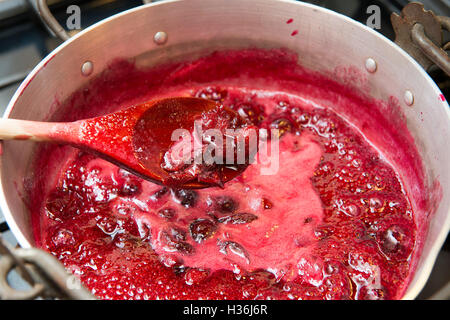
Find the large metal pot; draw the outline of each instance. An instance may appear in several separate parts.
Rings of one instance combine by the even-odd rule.
[[[428,213],[420,213],[424,217],[417,221],[419,227],[426,235],[416,254],[420,254],[416,271],[403,298],[410,299],[416,297],[424,285],[430,273],[437,255],[448,233],[450,225],[450,147],[450,112],[447,102],[443,101],[441,92],[420,65],[396,45],[369,28],[346,17],[319,7],[299,2],[267,0],[191,0],[187,1],[173,0],[146,5],[127,11],[100,22],[65,42],[42,61],[31,73],[19,88],[10,103],[4,117],[32,120],[43,120],[53,111],[54,101],[63,101],[107,67],[108,63],[117,58],[136,58],[137,62],[147,66],[169,59],[207,50],[237,47],[288,48],[297,52],[303,65],[316,70],[328,71],[340,66],[354,66],[367,76],[371,94],[374,98],[385,100],[392,96],[397,97],[401,110],[425,165],[427,179],[431,182],[437,179],[442,193],[435,212],[427,219]],[[24,179],[29,173],[29,166],[35,144],[26,141],[20,142],[3,142],[0,167],[0,205],[10,227],[22,247],[34,247],[34,242],[29,212],[22,199],[24,193]],[[295,18],[295,28],[285,21],[290,18]],[[292,36],[293,29],[299,30],[300,36]],[[410,194],[414,194],[412,186],[405,186]],[[372,59],[368,61],[369,73],[365,68],[368,57]],[[375,61],[377,69],[372,68]]]

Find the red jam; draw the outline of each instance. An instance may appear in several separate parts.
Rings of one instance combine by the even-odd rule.
[[[262,128],[280,130],[279,165],[274,174],[262,175],[260,170],[266,165],[258,162],[249,166],[242,175],[219,187],[198,190],[170,189],[140,179],[95,156],[79,152],[54,151],[46,153],[58,158],[55,166],[50,158],[41,159],[38,167],[47,174],[47,182],[40,181],[42,197],[31,191],[31,198],[40,205],[33,216],[37,242],[64,263],[97,297],[105,299],[396,299],[403,295],[412,267],[411,259],[416,240],[417,232],[411,205],[396,171],[364,137],[349,122],[333,111],[294,94],[260,86],[249,87],[250,81],[210,81],[195,71],[201,63],[207,64],[218,57],[213,56],[208,59],[198,61],[181,68],[169,68],[163,86],[171,96],[195,96],[214,100],[236,111],[250,124]],[[244,78],[258,75],[259,63],[250,64]],[[194,81],[184,87],[178,82],[176,72]],[[235,58],[238,66],[247,57],[238,54]],[[159,95],[153,91],[143,99]]]
[[[257,145],[252,153],[250,149],[250,135],[251,129],[257,135],[255,127],[250,126],[235,112],[216,103],[214,107],[188,122],[189,130],[185,128],[184,133],[175,141],[171,140],[163,150],[168,150],[161,154],[154,152],[155,148],[149,147],[148,132],[153,132],[155,123],[149,120],[146,128],[142,129],[139,122],[136,127],[133,139],[135,143],[134,148],[136,156],[141,159],[140,163],[145,166],[146,160],[156,153],[160,158],[160,167],[168,174],[169,178],[163,181],[165,186],[169,186],[173,188],[182,188],[184,184],[194,182],[206,187],[217,186],[223,187],[225,182],[234,178],[244,171],[253,158],[252,154],[256,153]],[[167,120],[162,122],[163,130],[157,132],[158,136],[172,137],[178,128],[163,128]],[[242,161],[238,163],[239,143],[241,143],[243,154]],[[204,102],[200,99],[193,99],[197,101]],[[167,112],[163,114],[166,118]],[[149,109],[150,114],[153,109]]]

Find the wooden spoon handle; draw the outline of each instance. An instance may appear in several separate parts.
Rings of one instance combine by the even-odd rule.
[[[66,123],[44,122],[10,119],[0,119],[0,140],[25,140],[40,141],[71,142],[70,134],[77,128],[76,123]]]

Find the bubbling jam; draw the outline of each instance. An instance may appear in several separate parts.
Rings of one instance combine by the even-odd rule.
[[[197,182],[205,186],[223,186],[225,182],[237,176],[244,171],[255,155],[257,145],[250,149],[251,133],[257,135],[256,128],[245,123],[237,113],[223,107],[223,105],[217,104],[214,108],[203,113],[192,121],[194,125],[188,130],[184,131],[184,135],[177,140],[170,143],[167,150],[161,158],[160,167],[168,173],[171,181],[164,181],[164,185],[179,189],[185,182]],[[133,138],[138,142],[136,148],[140,150],[145,150],[148,143],[146,133],[154,128],[150,127],[146,130],[141,130],[138,125],[137,132],[144,136],[139,139]],[[165,128],[166,137],[173,136],[174,130]],[[242,155],[242,159],[238,159],[239,151]],[[134,153],[138,156],[145,152]],[[175,184],[169,184],[172,180]]]
[[[43,189],[38,212],[33,216],[38,243],[54,255],[98,297],[104,299],[397,299],[403,294],[411,271],[411,258],[416,240],[416,228],[411,205],[396,171],[364,137],[346,120],[330,108],[325,108],[291,92],[249,87],[249,82],[227,81],[212,84],[195,73],[195,66],[208,60],[188,64],[184,72],[197,82],[182,87],[177,81],[168,81],[181,68],[171,70],[162,85],[169,96],[192,96],[213,100],[236,111],[248,124],[259,128],[279,130],[279,151],[278,166],[268,174],[261,173],[265,164],[255,161],[240,175],[223,186],[198,190],[172,189],[145,181],[93,155],[73,151],[60,157],[56,172],[51,171],[50,160],[41,161],[41,168],[54,173]],[[255,63],[244,76],[251,76],[254,69],[263,67]]]

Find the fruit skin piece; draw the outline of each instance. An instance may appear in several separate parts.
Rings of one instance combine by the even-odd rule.
[[[78,159],[76,168],[71,168],[63,179],[67,189],[56,189],[54,195],[48,197],[47,210],[53,212],[56,225],[48,229],[47,247],[72,267],[78,262],[89,264],[92,257],[95,266],[112,265],[105,257],[118,248],[124,248],[130,254],[124,255],[123,267],[128,268],[122,273],[119,268],[112,269],[110,276],[100,281],[94,273],[85,270],[84,281],[102,297],[125,297],[116,291],[115,284],[109,279],[118,278],[121,285],[128,283],[136,284],[150,297],[199,297],[222,298],[220,291],[225,292],[228,298],[260,298],[264,297],[287,299],[295,298],[340,299],[356,298],[364,299],[396,297],[397,287],[401,286],[409,270],[408,253],[414,245],[415,235],[404,230],[415,230],[415,225],[406,214],[410,209],[408,202],[404,197],[394,172],[375,156],[367,145],[352,134],[337,117],[325,111],[305,111],[292,105],[284,107],[283,112],[272,115],[263,114],[262,126],[269,126],[275,119],[284,119],[286,113],[292,114],[293,130],[287,130],[281,139],[298,132],[309,131],[315,133],[326,152],[311,181],[323,200],[326,217],[323,225],[318,225],[315,217],[305,218],[302,222],[305,227],[316,231],[317,248],[313,254],[325,258],[322,269],[306,269],[312,277],[301,277],[291,282],[276,278],[268,271],[246,272],[244,266],[251,258],[244,246],[234,241],[223,241],[217,246],[220,253],[230,257],[236,256],[243,257],[242,265],[233,267],[235,272],[223,270],[214,272],[184,266],[182,258],[187,259],[209,241],[213,241],[222,228],[246,228],[255,222],[233,225],[233,221],[239,221],[238,214],[247,214],[241,201],[246,198],[234,193],[211,197],[209,206],[202,206],[202,193],[185,189],[174,190],[158,187],[150,192],[149,201],[157,205],[156,215],[167,225],[164,236],[167,245],[180,256],[157,257],[152,254],[146,237],[138,232],[134,221],[126,220],[133,214],[131,210],[124,220],[108,217],[113,201],[94,201],[84,183],[80,167],[89,173],[88,161]],[[356,297],[357,281],[371,275],[358,270],[358,260],[347,266],[350,251],[355,258],[369,252],[372,260],[365,259],[360,261],[380,268],[382,279],[380,288],[360,287]],[[194,221],[188,220],[184,230],[176,226],[184,209],[191,213],[205,210],[202,219],[210,221],[202,225],[194,225],[194,237],[188,225]],[[123,182],[119,179],[118,185],[99,179],[97,185],[111,195],[117,194],[130,200],[139,199],[145,191],[137,192],[133,195],[119,194]],[[261,196],[260,209],[268,214],[278,209],[277,203]],[[173,207],[177,215],[166,214],[167,218],[159,216],[158,210]],[[303,248],[307,248],[312,242],[295,239]],[[319,287],[312,286],[311,282],[318,283],[322,274],[326,276]],[[98,176],[100,168],[92,168],[92,177]],[[83,242],[82,251],[77,254],[75,249]],[[156,282],[148,279],[159,279],[164,284],[160,286]],[[128,287],[128,293],[137,293]],[[93,212],[101,216],[94,219]],[[127,278],[129,274],[135,275],[133,279]],[[377,189],[368,189],[368,184]],[[158,261],[165,261],[165,267]],[[95,242],[102,243],[96,248]],[[246,101],[247,106],[251,106],[251,102]]]

